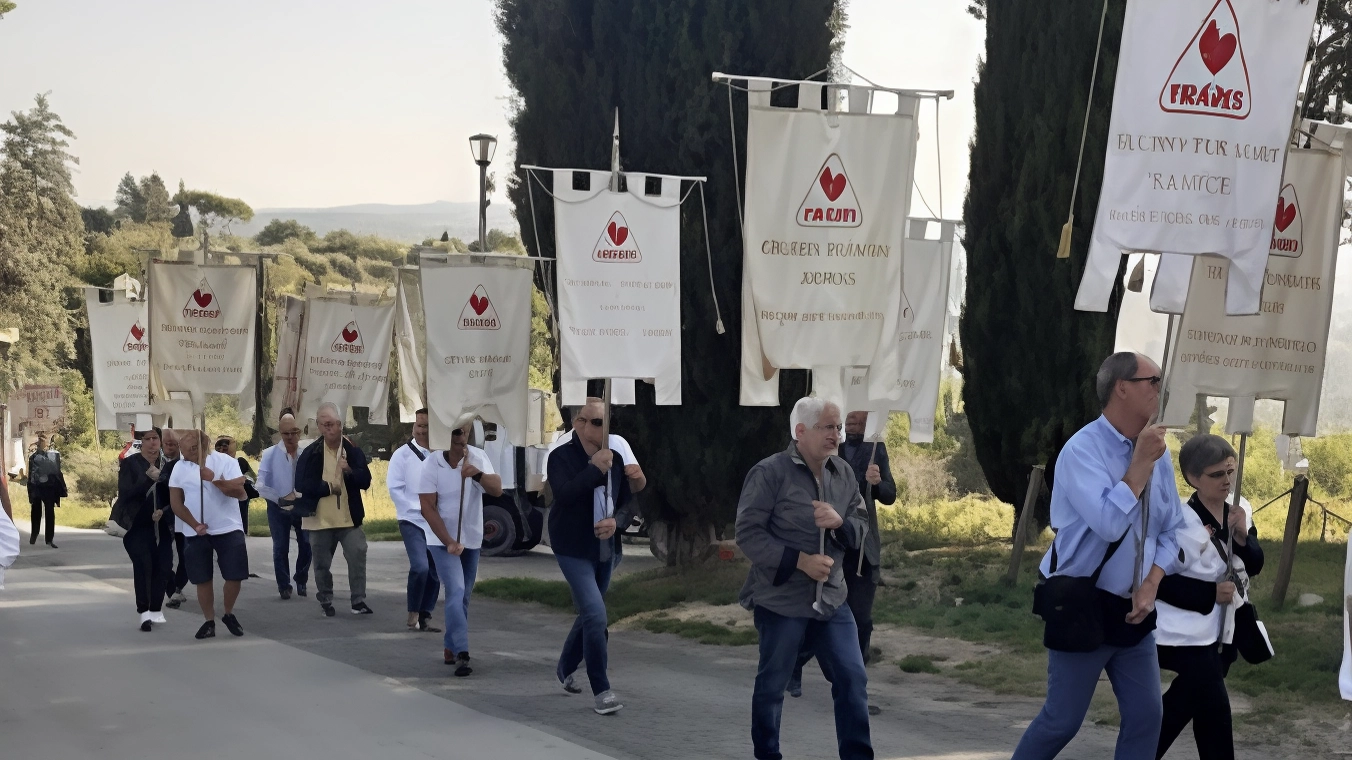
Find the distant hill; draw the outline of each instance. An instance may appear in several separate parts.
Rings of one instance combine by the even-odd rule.
[[[243,236],[253,236],[273,219],[294,220],[309,227],[321,236],[333,230],[344,229],[357,234],[372,234],[406,243],[416,243],[430,237],[439,239],[444,231],[467,242],[477,238],[477,203],[458,203],[438,201],[433,203],[405,205],[383,204],[360,204],[327,208],[293,208],[257,209],[253,221],[232,225],[232,233]],[[519,228],[506,203],[500,201],[489,206],[487,217],[488,227],[517,232]]]

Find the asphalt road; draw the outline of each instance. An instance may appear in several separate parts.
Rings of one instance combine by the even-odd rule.
[[[247,583],[236,610],[246,637],[232,638],[219,624],[217,639],[199,642],[191,638],[202,617],[191,600],[152,633],[140,633],[131,592],[130,567],[119,541],[96,531],[58,529],[57,550],[27,545],[0,593],[0,758],[48,757],[62,760],[168,758],[372,758],[392,750],[400,757],[491,758],[649,758],[665,760],[750,757],[750,693],[756,667],[756,648],[706,646],[669,635],[617,630],[610,636],[610,673],[626,709],[606,718],[592,714],[588,695],[564,695],[553,676],[554,663],[571,616],[533,605],[474,599],[470,623],[475,675],[457,680],[442,663],[440,635],[406,632],[403,593],[407,564],[401,543],[370,544],[368,600],[376,615],[323,617],[313,598],[281,601],[272,582],[269,539],[249,539],[252,569],[265,577]],[[888,663],[870,668],[870,698],[883,709],[870,729],[878,757],[924,760],[990,760],[1008,757],[1040,701],[1000,696],[936,676],[904,674]],[[786,700],[781,739],[787,758],[827,758],[836,756],[829,684],[810,667],[801,699]],[[551,556],[543,549],[519,558],[483,560],[480,577],[522,575],[560,577]],[[1070,760],[1111,757],[1115,730],[1088,725],[1060,757]],[[620,567],[626,572],[656,564],[640,547]],[[337,602],[345,601],[345,563],[334,559]],[[1187,733],[1169,758],[1195,758]]]

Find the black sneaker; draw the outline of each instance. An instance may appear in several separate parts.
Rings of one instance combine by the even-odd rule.
[[[307,589],[305,584],[299,583],[296,588],[296,593],[301,597],[307,597]]]
[[[49,548],[53,549],[57,549],[58,548],[56,544],[55,543],[51,541],[47,541],[46,544]]]
[[[323,614],[327,617],[333,617],[336,615],[336,611],[334,607],[330,604],[322,604]]]
[[[215,620],[207,620],[199,629],[195,635],[195,638],[200,640],[215,637]]]
[[[468,676],[473,672],[470,666],[470,656],[468,652],[461,652],[456,659],[454,675],[458,677],[464,677]]]
[[[152,625],[150,620],[143,620],[140,625],[140,630],[143,632],[150,632],[152,629]]]
[[[373,610],[364,602],[360,602],[352,606],[351,610],[352,614],[359,615],[369,615],[373,614]]]
[[[222,621],[232,635],[239,637],[244,635],[244,631],[236,617],[233,613],[228,613],[222,616]]]
[[[292,595],[292,591],[290,587],[279,590],[280,598],[283,600],[289,600]]]
[[[164,606],[173,609],[179,609],[182,603],[182,602],[177,600],[173,598],[171,598],[164,602]]]

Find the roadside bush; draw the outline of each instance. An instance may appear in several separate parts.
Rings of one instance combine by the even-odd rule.
[[[352,282],[362,282],[364,278],[363,272],[354,260],[341,255],[332,255],[327,258],[328,264],[341,276]]]
[[[313,277],[316,281],[320,281],[330,273],[328,258],[322,255],[297,252],[295,256],[296,263]]]
[[[1302,439],[1302,451],[1310,463],[1309,477],[1314,488],[1325,498],[1346,499],[1352,496],[1352,434],[1344,433],[1314,438]]]
[[[99,452],[87,449],[74,449],[63,453],[63,471],[66,477],[68,487],[74,496],[100,504],[109,504],[117,497],[118,464],[115,451]]]
[[[1013,507],[992,497],[968,496],[956,501],[939,500],[926,503],[913,502],[899,506],[878,506],[878,520],[884,543],[900,541],[907,551],[912,551],[943,546],[977,546],[1008,539],[1013,518]]]
[[[395,278],[395,269],[391,264],[376,260],[366,259],[360,261],[362,268],[368,276],[374,279],[388,281],[392,282]]]

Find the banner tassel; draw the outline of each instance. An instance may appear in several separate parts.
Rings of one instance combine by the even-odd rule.
[[[1104,0],[1101,16],[1095,55],[1085,113],[1074,181],[1072,187],[1072,195],[1068,211],[1068,218],[1062,230],[1056,257],[1060,259],[1069,259],[1075,206],[1083,161],[1090,116],[1092,112],[1093,97],[1101,54],[1104,29],[1108,7],[1108,1]]]

